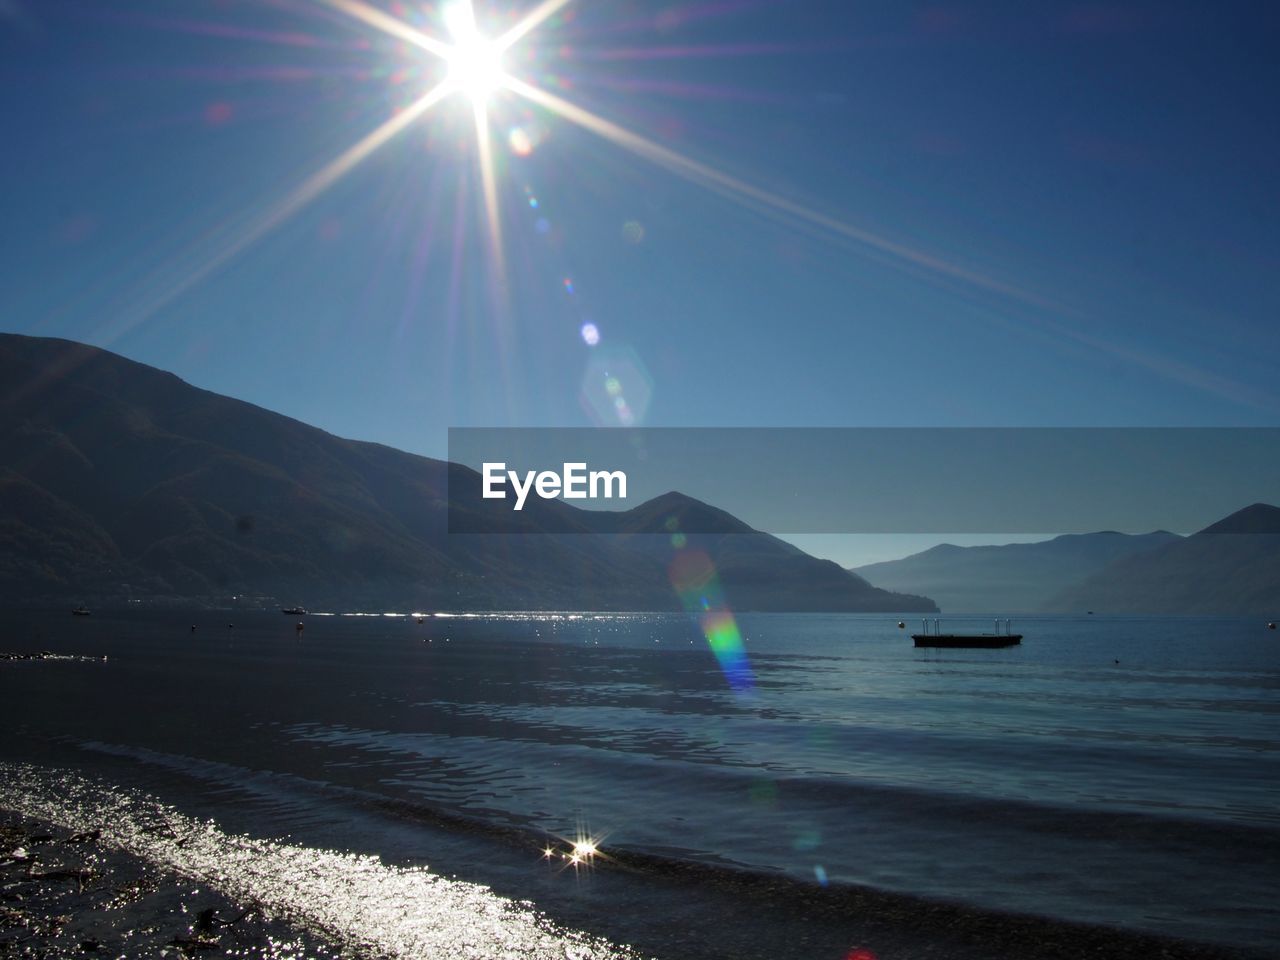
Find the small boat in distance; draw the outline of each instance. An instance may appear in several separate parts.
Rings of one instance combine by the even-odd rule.
[[[71,612],[73,616],[90,616],[91,612],[87,607],[82,604],[73,609]]]
[[[1022,637],[1021,633],[1012,633],[1009,619],[995,619],[995,633],[962,634],[941,632],[940,619],[923,620],[923,632],[912,635],[915,647],[955,648],[1002,648],[1020,644]]]
[[[299,606],[284,608],[280,609],[282,613],[288,615],[305,615],[309,612],[306,609]]]

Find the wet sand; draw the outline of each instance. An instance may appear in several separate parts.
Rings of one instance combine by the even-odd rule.
[[[100,831],[76,832],[9,812],[0,810],[0,955],[29,958],[208,956],[285,959],[302,958],[361,960],[365,955],[296,928],[253,903],[236,902],[195,879],[157,867],[104,841]]]

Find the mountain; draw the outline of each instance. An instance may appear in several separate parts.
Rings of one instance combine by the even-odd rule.
[[[1043,542],[965,547],[945,543],[899,560],[876,563],[856,568],[852,571],[884,589],[928,595],[937,602],[943,612],[1007,614],[1063,610],[1076,612],[1080,606],[1053,607],[1053,599],[1067,585],[1084,579],[1122,558],[1139,555],[1182,539],[1175,534],[1161,531],[1136,536],[1110,532],[1060,536]]]
[[[191,386],[175,376],[93,347],[62,340],[0,334],[0,604],[149,599],[225,604],[233,597],[328,608],[563,609],[681,609],[667,572],[674,555],[671,527],[697,513],[702,534],[687,537],[683,548],[708,553],[730,605],[739,610],[933,610],[927,599],[890,593],[696,500],[673,493],[621,513],[582,511],[561,501],[531,500],[519,515],[481,499],[479,475],[467,468],[371,443],[342,439],[287,417]],[[467,535],[448,534],[449,508],[468,516]]]
[[[1256,503],[1232,514],[1212,524],[1201,531],[1197,536],[1212,536],[1225,534],[1267,536],[1280,534],[1280,508],[1264,503]]]
[[[1280,507],[1259,503],[1233,513],[1189,537],[1163,545],[1151,551],[1118,559],[1102,570],[1057,594],[1050,602],[1055,609],[1091,609],[1100,613],[1204,615],[1220,614],[1274,617],[1280,612]]]

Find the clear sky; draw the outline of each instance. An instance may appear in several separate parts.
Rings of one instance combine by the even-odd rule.
[[[547,15],[501,55],[508,83],[469,62],[449,66],[439,42],[470,48],[465,18],[436,4],[343,0],[0,0],[1,330],[86,340],[343,435],[443,457],[448,426],[1260,425],[1280,426],[1276,322],[1280,299],[1280,138],[1274,99],[1280,84],[1280,11],[1267,2],[989,3],[756,0],[476,2],[478,35],[497,38],[534,11]],[[423,97],[448,78],[463,88],[424,109]],[[349,151],[390,121],[385,144]]]

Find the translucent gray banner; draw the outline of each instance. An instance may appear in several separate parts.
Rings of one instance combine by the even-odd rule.
[[[449,528],[454,533],[529,533],[654,532],[655,525],[690,533],[734,533],[733,517],[754,529],[775,533],[1079,533],[1103,530],[1138,533],[1159,529],[1191,533],[1251,503],[1280,501],[1280,428],[690,428],[582,429],[456,428],[449,431],[450,482]]]

